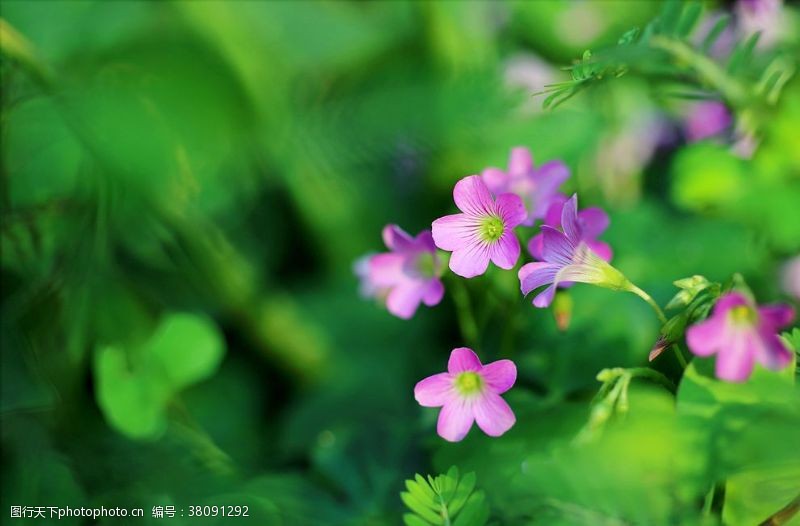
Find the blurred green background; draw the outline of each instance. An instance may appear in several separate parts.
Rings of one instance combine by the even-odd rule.
[[[2,517],[12,505],[140,507],[248,504],[251,519],[105,519],[99,523],[362,525],[401,524],[403,480],[418,472],[436,474],[453,465],[476,471],[496,524],[695,524],[755,524],[790,500],[800,486],[798,396],[789,374],[760,377],[742,391],[718,393],[699,377],[689,380],[689,404],[716,399],[712,417],[701,408],[677,415],[671,393],[646,383],[632,387],[630,416],[593,442],[573,441],[587,420],[601,368],[643,366],[658,331],[657,320],[639,299],[585,286],[575,287],[571,327],[561,333],[550,312],[533,309],[520,295],[515,273],[495,270],[466,284],[482,330],[477,342],[464,342],[451,298],[404,323],[358,295],[352,263],[364,253],[383,250],[380,228],[394,222],[414,234],[451,209],[454,182],[489,166],[505,166],[511,146],[529,146],[537,163],[559,157],[573,170],[565,189],[609,210],[613,223],[604,238],[615,248],[615,265],[663,304],[675,293],[671,281],[696,273],[721,281],[740,271],[761,300],[790,299],[780,285],[781,266],[800,251],[800,82],[796,76],[760,121],[758,149],[750,159],[732,154],[727,137],[687,144],[680,130],[692,102],[669,100],[652,83],[623,76],[546,113],[533,93],[567,76],[560,67],[594,46],[613,45],[624,31],[652,20],[662,3],[643,1],[414,2],[196,1],[2,1]],[[521,377],[509,396],[518,424],[500,440],[473,432],[462,444],[449,445],[434,434],[435,411],[420,409],[412,399],[415,381],[442,370],[451,348],[472,343],[485,363],[503,355],[517,361]],[[780,50],[798,56],[797,6],[783,6],[783,31],[763,56]],[[703,496],[720,480],[727,480],[725,507],[700,517]],[[670,355],[658,365],[669,376],[679,370]],[[737,6],[710,2],[705,9],[734,11]]]

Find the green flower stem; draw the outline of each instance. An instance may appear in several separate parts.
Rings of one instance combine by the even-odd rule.
[[[682,368],[685,369],[688,367],[688,362],[685,357],[681,347],[676,343],[672,345],[672,346],[675,351],[676,356]]]
[[[631,282],[627,289],[635,294],[640,297],[652,307],[662,324],[666,323],[667,319],[665,315],[662,310],[651,296],[641,289],[633,284]]]
[[[479,331],[478,324],[473,311],[468,291],[466,285],[463,281],[454,275],[448,273],[449,280],[453,286],[451,288],[451,295],[455,304],[460,331],[466,343],[472,348],[477,348]]]

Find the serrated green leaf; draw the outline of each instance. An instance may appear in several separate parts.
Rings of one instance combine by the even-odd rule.
[[[470,496],[464,505],[462,510],[453,522],[453,526],[483,526],[488,519],[489,513],[489,509],[488,505],[485,501],[485,494],[481,491],[477,491]]]
[[[401,499],[406,506],[416,514],[434,525],[439,525],[443,524],[442,518],[437,512],[433,511],[425,504],[417,499],[415,496],[408,492],[401,492]]]

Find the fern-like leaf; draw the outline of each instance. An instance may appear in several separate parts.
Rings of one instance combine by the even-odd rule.
[[[411,512],[403,515],[404,525],[410,526],[483,526],[489,518],[489,509],[483,491],[475,491],[476,477],[474,473],[468,473],[461,477],[457,468],[453,465],[447,473],[433,477],[428,475],[427,479],[417,474],[414,479],[404,481],[407,491],[401,492],[401,499]]]

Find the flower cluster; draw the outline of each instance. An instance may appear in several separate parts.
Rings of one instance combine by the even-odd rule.
[[[470,279],[486,273],[490,263],[505,271],[516,268],[521,257],[520,228],[537,228],[526,245],[531,259],[517,269],[521,293],[525,296],[537,291],[531,303],[539,309],[552,305],[558,289],[580,282],[637,294],[653,307],[666,328],[669,324],[657,303],[610,264],[613,249],[599,238],[611,223],[608,214],[598,207],[579,209],[577,193],[569,197],[559,190],[571,173],[562,161],[550,161],[536,168],[529,150],[520,147],[512,149],[507,170],[491,167],[456,182],[452,197],[458,212],[435,219],[430,228],[413,237],[394,224],[384,227],[383,238],[388,252],[369,255],[358,261],[354,270],[361,280],[362,295],[379,299],[394,316],[407,319],[413,316],[421,303],[433,307],[441,301],[445,291],[442,280],[446,265],[457,276]],[[447,371],[419,381],[414,391],[416,400],[424,407],[441,407],[437,429],[439,435],[449,441],[463,440],[474,422],[489,436],[500,436],[515,423],[514,413],[500,395],[512,387],[516,379],[516,366],[508,359],[484,365],[470,348],[453,349]],[[698,356],[717,354],[716,373],[720,379],[737,382],[748,378],[756,362],[770,369],[780,369],[790,362],[791,354],[776,332],[791,321],[794,312],[786,306],[758,307],[749,296],[735,290],[719,298],[711,317],[690,327],[685,333],[689,349]],[[661,337],[665,347],[675,341]]]

